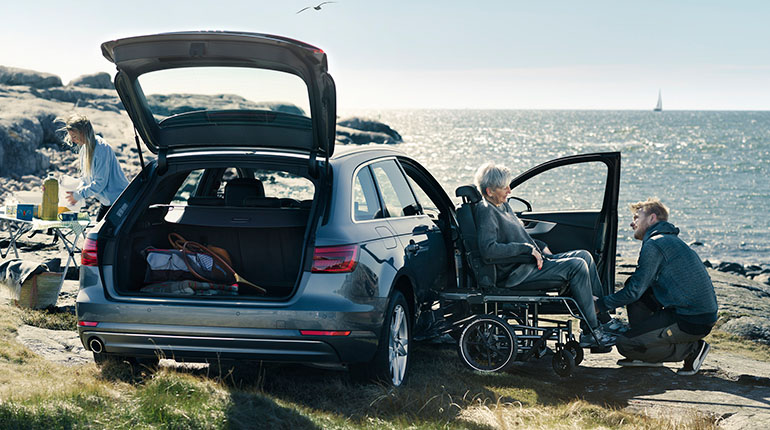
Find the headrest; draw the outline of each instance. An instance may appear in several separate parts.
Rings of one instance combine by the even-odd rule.
[[[264,187],[261,181],[255,178],[237,178],[231,180],[226,183],[224,191],[225,203],[228,206],[243,206],[245,199],[253,197],[265,197]]]
[[[475,186],[469,185],[464,185],[466,186],[461,186],[456,189],[456,196],[462,198],[464,203],[478,203],[482,198],[481,194]]]

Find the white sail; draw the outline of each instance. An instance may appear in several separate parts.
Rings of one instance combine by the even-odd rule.
[[[654,111],[662,111],[662,99],[661,92],[659,89],[658,100],[656,106],[654,109]]]

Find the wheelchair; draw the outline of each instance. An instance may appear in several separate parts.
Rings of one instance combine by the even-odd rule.
[[[506,370],[512,363],[540,359],[552,353],[552,367],[556,374],[563,377],[569,377],[584,358],[584,352],[573,333],[573,319],[585,320],[583,312],[573,298],[565,296],[570,284],[562,281],[542,281],[521,283],[514,288],[498,288],[494,264],[533,264],[535,259],[531,255],[514,257],[503,260],[484,260],[479,252],[476,224],[476,209],[482,197],[475,186],[460,186],[455,194],[463,200],[456,213],[460,231],[458,240],[459,258],[463,273],[458,290],[441,292],[442,306],[450,310],[446,321],[451,321],[443,331],[457,340],[459,355],[465,365],[471,369],[483,372],[494,372]],[[608,352],[612,347],[599,344],[591,352]],[[558,319],[551,315],[567,315],[572,318]]]

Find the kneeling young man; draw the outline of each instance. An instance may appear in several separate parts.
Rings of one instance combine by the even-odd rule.
[[[668,222],[669,210],[658,199],[652,199],[632,204],[633,221],[630,225],[634,231],[634,238],[643,241],[636,270],[626,282],[624,288],[614,294],[599,298],[596,302],[597,309],[602,312],[626,305],[631,329],[617,338],[617,350],[626,357],[617,363],[622,366],[660,366],[664,362],[684,361],[684,366],[677,372],[681,375],[691,375],[696,374],[711,348],[703,339],[711,330],[717,319],[717,302],[711,279],[697,254],[678,237],[679,229]]]

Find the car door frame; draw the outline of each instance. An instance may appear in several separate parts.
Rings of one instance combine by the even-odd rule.
[[[510,183],[511,190],[538,175],[555,168],[569,165],[596,162],[604,163],[607,167],[607,173],[603,201],[594,228],[594,247],[588,249],[594,257],[604,289],[604,294],[611,294],[614,290],[616,253],[617,245],[618,213],[617,209],[620,183],[621,152],[603,152],[568,156],[548,161],[530,169],[513,179]],[[529,231],[536,231],[538,224],[543,222],[558,223],[558,219],[562,218],[566,212],[552,211],[541,213],[525,211],[517,214],[522,220]]]

